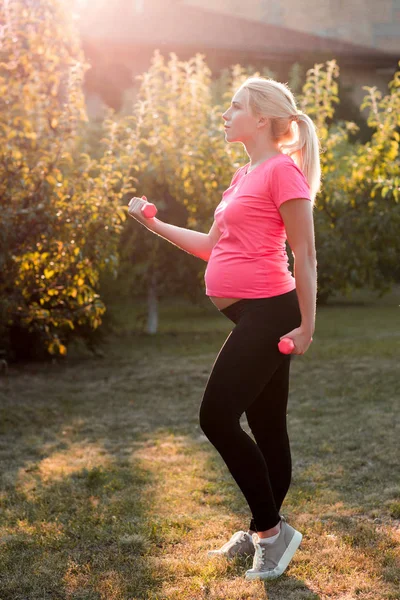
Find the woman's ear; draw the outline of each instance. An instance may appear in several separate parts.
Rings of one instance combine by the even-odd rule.
[[[270,120],[268,117],[260,116],[257,123],[257,127],[262,127],[271,125],[270,124]]]

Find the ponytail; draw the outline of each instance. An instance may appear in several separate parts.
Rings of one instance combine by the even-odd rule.
[[[304,113],[298,111],[296,120],[298,129],[298,140],[290,144],[283,143],[280,145],[281,151],[292,157],[294,161],[304,174],[310,187],[312,203],[314,204],[317,193],[320,191],[321,183],[320,148],[320,144],[314,123],[310,117]]]

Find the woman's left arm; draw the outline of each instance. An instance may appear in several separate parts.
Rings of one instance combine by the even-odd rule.
[[[302,319],[300,328],[289,333],[295,343],[295,354],[304,354],[311,342],[311,338],[315,329],[316,302],[317,288],[317,263],[314,232],[313,211],[310,199],[292,199],[281,204],[279,210],[283,220],[289,245],[294,255],[294,275],[296,282],[296,287]]]

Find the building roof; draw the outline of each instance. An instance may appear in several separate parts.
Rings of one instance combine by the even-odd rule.
[[[198,51],[213,49],[237,54],[243,52],[246,56],[257,59],[286,57],[290,59],[302,60],[317,54],[339,59],[347,64],[368,64],[375,67],[396,66],[399,60],[398,56],[374,48],[358,45],[332,38],[305,33],[287,28],[228,15],[194,6],[164,2],[151,8],[147,4],[142,12],[137,12],[133,0],[115,0],[111,2],[99,3],[90,2],[80,21],[80,28],[83,39],[88,42],[107,42],[120,43],[125,46],[130,45],[162,48],[184,47]]]

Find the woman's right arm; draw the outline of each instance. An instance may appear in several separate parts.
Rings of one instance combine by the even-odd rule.
[[[143,200],[136,198],[134,203],[129,205],[128,214],[137,220],[151,231],[188,253],[198,257],[208,262],[213,247],[221,234],[217,226],[215,220],[208,234],[188,229],[163,222],[155,217],[147,219],[141,214],[141,206],[147,203]],[[136,201],[141,200],[141,202]]]
[[[186,252],[198,257],[207,262],[212,250],[211,240],[208,234],[173,225],[162,221],[155,217],[147,220],[151,222],[146,226],[155,233]]]

